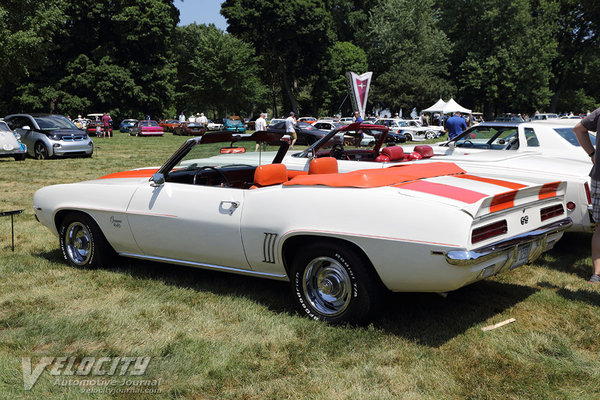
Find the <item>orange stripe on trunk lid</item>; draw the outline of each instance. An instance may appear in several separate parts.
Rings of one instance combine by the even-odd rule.
[[[492,201],[490,205],[490,213],[492,213],[514,207],[514,200],[518,191],[514,190],[514,191],[507,192],[499,194],[493,197]]]
[[[527,186],[522,184],[501,180],[481,177],[479,176],[464,174],[462,175],[456,175],[457,178],[467,179],[491,184],[504,187],[515,190],[520,189]]]
[[[539,194],[539,198],[540,200],[549,198],[557,196],[556,195],[556,193],[561,182],[559,181],[555,182],[544,184],[540,190]]]

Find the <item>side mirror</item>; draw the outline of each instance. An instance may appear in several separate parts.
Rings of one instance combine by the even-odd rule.
[[[156,187],[162,186],[165,182],[165,178],[163,174],[158,172],[154,174],[153,175],[151,179],[151,186]]]
[[[30,126],[26,125],[24,126],[20,129],[27,130],[31,130]]]
[[[454,150],[456,146],[456,142],[454,141],[450,141],[448,144],[449,149],[450,151],[454,151]]]

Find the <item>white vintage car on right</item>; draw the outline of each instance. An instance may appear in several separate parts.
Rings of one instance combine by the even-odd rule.
[[[447,154],[452,153],[452,155],[486,153],[490,150],[504,152],[508,158],[511,153],[525,153],[536,154],[561,159],[570,159],[582,161],[588,163],[591,169],[591,159],[580,146],[572,129],[579,120],[552,120],[554,121],[522,122],[484,122],[467,130],[455,138],[432,146],[436,154]],[[597,141],[594,134],[589,134],[593,144]]]
[[[386,126],[391,132],[400,133],[404,135],[408,141],[422,141],[436,138],[438,134],[435,130],[428,127],[419,126],[413,121],[410,123],[405,120],[397,118],[380,118],[373,124],[376,125]]]

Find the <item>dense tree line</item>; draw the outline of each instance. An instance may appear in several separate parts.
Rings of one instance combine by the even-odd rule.
[[[276,115],[292,110],[304,114],[321,115],[350,112],[350,102],[346,100],[345,71],[375,71],[369,105],[408,110],[425,108],[441,97],[453,97],[467,107],[485,112],[487,116],[504,112],[563,111],[583,112],[600,104],[600,84],[597,73],[600,62],[599,42],[600,6],[596,0],[256,0],[224,0],[221,11],[228,23],[227,33],[207,25],[176,26],[180,17],[173,0],[6,0],[0,6],[0,114],[23,111],[58,112],[68,114],[109,111],[114,115],[137,117],[148,114],[156,118],[201,111],[215,118],[233,113],[247,115],[266,110]]]

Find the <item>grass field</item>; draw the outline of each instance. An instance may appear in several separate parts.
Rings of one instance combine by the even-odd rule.
[[[534,264],[453,292],[445,298],[434,294],[390,294],[380,316],[368,327],[330,326],[297,315],[286,283],[168,265],[117,259],[111,267],[95,270],[73,269],[63,262],[56,237],[33,219],[32,194],[41,186],[91,179],[113,172],[160,164],[185,141],[185,137],[137,138],[117,133],[115,138],[94,140],[99,148],[92,159],[0,161],[0,211],[24,208],[25,212],[15,218],[16,250],[11,253],[10,218],[0,218],[0,399],[157,398],[310,399],[595,399],[600,398],[600,287],[585,282],[590,275],[589,235],[569,235]],[[45,370],[32,390],[24,390],[21,357],[32,357],[34,363],[42,357],[152,357],[143,379],[160,381],[159,393],[82,394],[80,387],[65,387],[55,384],[58,377]],[[516,322],[485,333],[480,328],[515,317]],[[368,212],[364,204],[356,208]]]

